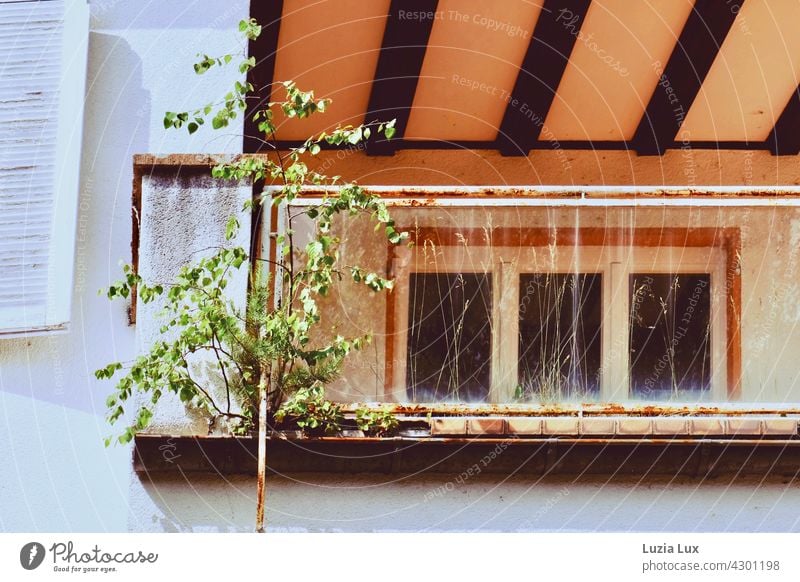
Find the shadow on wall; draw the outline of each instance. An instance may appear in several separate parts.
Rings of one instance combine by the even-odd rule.
[[[482,474],[460,482],[457,475],[439,474],[407,475],[334,475],[301,473],[268,477],[266,517],[269,532],[437,532],[442,531],[529,532],[581,531],[634,532],[638,531],[783,532],[797,531],[800,494],[794,479],[724,478],[700,481],[689,478],[649,478],[643,482],[638,478],[618,475],[610,478],[597,476],[533,478],[520,475]],[[162,532],[166,531],[197,532],[253,531],[256,481],[252,477],[186,473],[183,478],[160,475],[139,475],[132,483],[129,529],[133,531]]]
[[[108,382],[101,384],[94,379],[93,371],[113,359],[123,360],[132,358],[134,351],[134,333],[127,323],[126,307],[122,302],[111,303],[97,293],[119,274],[119,259],[130,257],[131,210],[130,201],[132,177],[131,158],[134,153],[147,150],[150,112],[150,95],[143,88],[140,59],[125,40],[117,36],[92,32],[90,36],[81,165],[81,182],[76,225],[76,247],[70,328],[67,332],[27,338],[0,339],[0,390],[83,411],[105,415],[105,397],[113,386]]]
[[[208,2],[208,0],[170,0],[169,5],[169,14],[173,17],[168,20],[165,16],[164,5],[156,2],[143,3],[124,0],[91,0],[91,25],[93,29],[117,29],[121,30],[134,29],[201,29],[230,30],[235,29],[240,19],[249,12],[249,0],[236,0],[224,3]]]
[[[141,474],[132,478],[129,502],[128,531],[163,532],[252,532],[255,524],[256,490],[256,479],[239,475],[222,476],[218,475],[187,474],[185,479],[163,478],[163,476]]]

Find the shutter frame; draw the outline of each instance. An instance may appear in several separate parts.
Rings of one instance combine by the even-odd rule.
[[[0,26],[6,25],[6,35],[0,34],[0,44],[13,49],[5,62],[0,57],[0,77],[10,78],[7,91],[0,91],[0,107],[6,106],[6,115],[0,114],[0,147],[6,147],[6,155],[0,155],[0,261],[5,260],[5,286],[0,263],[0,337],[46,333],[66,330],[70,319],[74,268],[83,120],[89,25],[89,7],[85,0],[44,0],[24,2],[0,0]],[[31,36],[33,41],[23,45],[18,41]],[[42,75],[26,74],[26,70],[43,71]],[[15,116],[27,121],[16,121]]]

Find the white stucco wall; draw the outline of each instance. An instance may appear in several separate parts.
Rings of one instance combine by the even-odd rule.
[[[180,176],[143,176],[141,191],[141,222],[139,252],[139,272],[145,281],[167,283],[174,280],[183,266],[213,254],[220,247],[232,245],[248,248],[250,243],[250,213],[244,210],[244,204],[252,196],[252,186],[248,183],[232,183],[213,179],[205,172],[199,174],[195,172]],[[166,393],[160,401],[148,430],[156,434],[196,434],[208,431],[207,420],[195,410],[187,409],[173,393]],[[165,319],[160,315],[166,301],[160,298],[148,303],[138,302],[136,316],[136,353],[146,353],[155,342],[162,339],[161,328]],[[248,279],[248,264],[227,274],[226,295],[241,312],[245,310]],[[235,214],[241,225],[234,239],[228,242],[225,238],[227,220]],[[199,351],[191,361],[196,371],[201,364],[210,362],[210,357]],[[146,404],[149,399],[147,395],[138,397],[138,401]]]
[[[542,480],[535,476],[480,475],[461,485],[455,483],[456,475],[438,474],[412,476],[358,475],[347,477],[307,473],[268,478],[266,516],[269,531],[284,532],[549,531],[715,531],[798,531],[800,492],[794,483],[764,483],[756,479],[736,478],[702,482],[693,479],[645,480],[622,478],[557,478]],[[175,531],[253,531],[256,481],[248,478],[196,475],[181,479],[155,479],[144,484],[142,494],[131,497],[131,529],[152,532]]]
[[[251,530],[255,504],[255,480],[242,477],[199,476],[143,482],[131,472],[130,448],[103,448],[102,439],[111,431],[104,421],[106,397],[112,386],[95,380],[92,371],[111,360],[129,360],[136,352],[136,338],[123,302],[110,303],[96,293],[118,275],[118,260],[130,258],[132,155],[136,153],[204,152],[233,153],[241,149],[241,125],[235,122],[225,131],[212,133],[207,127],[190,137],[184,132],[163,132],[162,112],[206,104],[226,82],[217,72],[198,78],[191,69],[198,50],[217,55],[240,47],[235,25],[248,13],[248,1],[174,0],[170,4],[91,0],[92,12],[72,320],[69,333],[0,342],[0,531],[208,531]],[[302,474],[268,480],[267,521],[273,531],[492,530],[797,530],[800,494],[791,484],[742,480],[708,483],[686,480],[669,482],[539,481],[532,477],[481,476],[442,496],[426,501],[426,495],[451,480],[447,475],[400,477]],[[769,184],[770,171],[779,174],[771,158],[758,155],[758,179]],[[629,170],[624,160],[607,168],[602,180],[626,180]],[[417,160],[404,153],[403,162],[425,167],[430,151]],[[652,180],[665,179],[658,159],[651,166]],[[366,170],[351,177],[370,179]],[[705,180],[718,179],[713,167]]]
[[[237,22],[248,15],[248,1],[236,0],[222,4],[209,0],[176,0],[167,9],[159,3],[121,2],[117,0],[92,0],[73,307],[69,332],[25,339],[0,339],[0,531],[125,531],[128,522],[130,467],[130,449],[119,447],[104,449],[101,439],[111,433],[105,422],[105,399],[112,385],[94,380],[93,370],[110,361],[130,359],[134,353],[134,329],[127,324],[127,305],[123,302],[110,303],[96,292],[119,276],[119,260],[130,260],[132,154],[145,152],[241,152],[241,123],[233,123],[225,133],[203,129],[191,137],[185,132],[164,132],[162,120],[164,111],[203,105],[218,95],[218,88],[229,82],[219,73],[199,78],[191,69],[199,47],[213,55],[240,50]]]

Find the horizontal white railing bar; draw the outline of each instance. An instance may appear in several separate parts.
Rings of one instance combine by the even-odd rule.
[[[759,198],[697,198],[667,199],[645,198],[641,199],[627,198],[565,198],[561,199],[549,198],[440,198],[433,200],[426,200],[422,205],[418,199],[408,198],[388,198],[384,200],[389,206],[425,208],[448,207],[585,207],[766,207],[800,207],[800,199],[784,198],[769,199]],[[322,197],[304,197],[293,200],[291,205],[296,207],[313,206],[322,202]]]
[[[681,188],[641,187],[622,186],[616,187],[589,187],[583,188],[551,186],[509,187],[480,187],[366,186],[365,190],[379,195],[391,205],[404,206],[556,206],[599,207],[620,206],[654,207],[675,206],[727,206],[752,207],[800,206],[800,187],[747,188],[730,186],[689,189]],[[305,189],[301,196],[292,201],[292,205],[301,206],[318,204],[323,197],[336,191],[335,187],[314,187]],[[264,191],[268,196],[280,190],[280,186],[267,186]]]

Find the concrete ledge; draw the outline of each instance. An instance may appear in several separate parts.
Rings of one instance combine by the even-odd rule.
[[[724,419],[714,418],[697,418],[691,420],[690,428],[691,434],[702,435],[726,435],[726,424]]]
[[[543,423],[543,419],[539,418],[511,417],[506,420],[509,433],[521,436],[539,435],[542,434]]]
[[[613,418],[605,417],[592,417],[588,418],[581,418],[579,425],[580,434],[585,435],[614,435],[617,431],[617,421]]]
[[[617,434],[624,435],[648,435],[652,434],[652,419],[644,417],[640,418],[632,417],[622,417],[617,422]]]
[[[467,434],[472,435],[503,435],[507,433],[506,424],[506,419],[502,418],[482,417],[484,418],[475,418],[467,420]]]
[[[585,417],[569,416],[528,417],[506,416],[446,416],[431,418],[430,423],[430,435],[435,436],[474,436],[478,437],[504,435],[521,437],[541,434],[553,436],[665,436],[683,437],[732,436],[790,436],[798,434],[798,418],[790,418],[754,416],[726,417],[673,417],[589,416]]]
[[[797,420],[789,418],[774,418],[763,420],[763,435],[793,435],[798,434],[798,424]]]
[[[563,417],[548,417],[543,419],[543,434],[548,435],[577,435],[579,428],[579,418]]]
[[[430,422],[431,434],[436,435],[466,435],[466,419],[457,417],[444,417],[442,418],[432,418]]]
[[[747,418],[726,419],[727,430],[727,434],[732,435],[756,435],[761,434],[762,423],[761,419]]]
[[[658,435],[687,435],[689,432],[689,419],[677,417],[663,417],[661,418],[654,418],[652,422],[653,430],[653,434]]]

